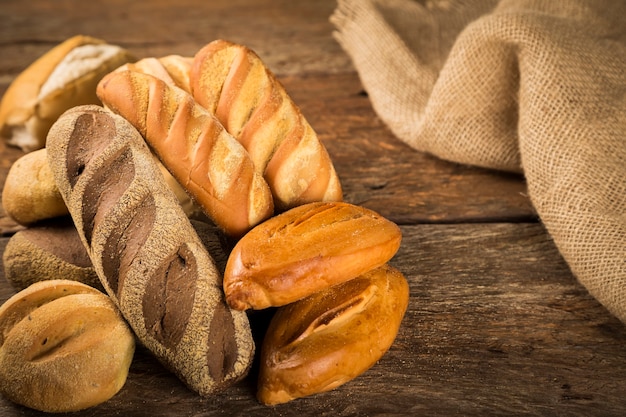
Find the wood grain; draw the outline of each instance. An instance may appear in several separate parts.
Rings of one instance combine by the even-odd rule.
[[[271,408],[255,401],[255,368],[246,380],[215,397],[202,399],[184,387],[143,348],[139,346],[124,390],[106,403],[73,416],[177,417],[182,416],[393,416],[416,415],[441,416],[626,416],[626,328],[586,292],[569,270],[537,216],[527,195],[524,178],[446,162],[414,151],[395,138],[375,114],[350,61],[332,37],[332,26],[328,20],[337,1],[243,0],[140,0],[84,1],[4,0],[0,11],[0,95],[19,72],[54,45],[80,32],[128,47],[138,58],[176,53],[189,56],[211,40],[222,38],[245,44],[255,50],[278,77],[326,145],[343,184],[347,201],[370,208],[401,225],[404,236],[401,248],[391,263],[405,273],[411,288],[410,303],[399,334],[390,351],[369,371],[336,390]],[[0,144],[0,183],[22,152]],[[19,227],[1,212],[0,217],[0,252]],[[0,398],[0,416],[42,416]],[[261,338],[272,310],[250,314],[258,342]],[[0,303],[15,293],[6,280],[0,278]]]

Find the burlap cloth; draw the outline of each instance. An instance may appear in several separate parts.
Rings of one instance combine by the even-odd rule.
[[[331,19],[336,28],[335,37],[352,59],[375,110],[396,136],[414,148],[451,161],[524,174],[532,203],[546,228],[573,273],[594,297],[622,321],[626,323],[626,0],[476,0],[470,1],[340,0]]]

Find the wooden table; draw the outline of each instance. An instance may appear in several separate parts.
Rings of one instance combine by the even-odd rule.
[[[203,398],[191,393],[139,346],[125,387],[113,399],[76,416],[289,416],[464,415],[611,416],[626,415],[626,328],[585,291],[568,269],[526,197],[523,178],[445,162],[412,150],[393,136],[374,113],[351,62],[332,37],[333,28],[328,19],[336,6],[335,1],[254,0],[48,1],[2,0],[0,10],[0,95],[19,72],[54,45],[80,32],[126,47],[139,57],[172,54],[192,55],[207,42],[221,37],[251,46],[278,76],[326,145],[344,186],[346,200],[372,209],[401,225],[404,236],[401,248],[391,263],[402,271],[410,282],[410,304],[397,339],[388,353],[371,370],[336,390],[271,408],[255,401],[254,369],[246,380],[215,397]],[[0,416],[35,416],[41,414],[0,399]],[[0,162],[2,184],[12,162],[22,154],[14,148],[4,148]],[[16,227],[2,212],[2,249]],[[4,279],[0,283],[0,302],[15,292]]]

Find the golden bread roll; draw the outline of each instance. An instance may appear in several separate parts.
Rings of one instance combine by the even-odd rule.
[[[39,281],[58,279],[77,281],[98,289],[103,289],[98,277],[92,266],[91,261],[81,241],[75,226],[69,217],[57,219],[53,222],[40,223],[17,232],[9,239],[3,254],[3,264],[5,277],[15,289],[22,290]]]
[[[274,195],[276,208],[280,211],[309,202],[342,200],[342,191],[340,182],[328,153],[315,132],[280,83],[254,52],[247,47],[222,40],[215,40],[204,47],[195,55],[190,74],[191,93],[198,103],[216,115],[227,131],[240,141],[250,154],[257,170],[264,176]]]
[[[126,119],[140,132],[160,160],[209,217],[229,235],[239,237],[251,228],[273,214],[273,200],[268,185],[256,171],[248,154],[241,144],[225,131],[217,119],[200,106],[187,92],[151,75],[129,70],[110,73],[98,85],[97,93],[105,106]]]
[[[329,287],[351,279],[369,270],[384,264],[392,258],[399,248],[402,236],[398,226],[374,212],[365,208],[342,202],[319,202],[306,204],[289,210],[264,222],[253,229],[237,242],[230,254],[224,275],[224,289],[228,303],[235,309],[260,309],[288,304]]]
[[[0,307],[0,392],[11,401],[43,412],[73,412],[100,404],[115,395],[125,384],[135,348],[134,336],[109,297],[91,287],[74,281],[52,280],[35,284],[16,294]]]
[[[61,43],[43,55],[16,77],[5,93],[0,104],[0,135],[6,139],[9,144],[16,146],[27,152],[43,148],[49,128],[64,111],[78,105],[100,103],[96,95],[96,85],[103,76],[123,64],[134,59],[125,49],[88,36],[77,35]]]
[[[371,367],[388,351],[395,339],[408,304],[408,283],[400,271],[387,264],[349,281],[314,294],[304,299],[278,309],[271,321],[261,348],[257,398],[264,404],[273,405],[290,401],[297,398],[331,390],[353,379]]]
[[[98,106],[81,106],[66,112],[51,128],[48,138],[48,161],[58,186],[102,284],[121,311],[140,341],[191,389],[204,396],[223,390],[247,375],[254,353],[254,344],[246,313],[230,310],[224,299],[219,271],[172,192],[166,185],[150,151],[138,131],[125,119]]]
[[[69,213],[55,183],[47,162],[47,154],[45,148],[24,155],[14,162],[8,172],[2,192],[2,204],[7,215],[19,224],[27,226],[42,220],[68,215]]]

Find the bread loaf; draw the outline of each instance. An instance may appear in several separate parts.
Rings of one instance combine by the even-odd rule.
[[[38,222],[69,215],[69,212],[57,187],[47,162],[47,152],[46,147],[26,154],[13,163],[7,175],[2,193],[2,204],[8,216],[17,223],[24,226],[30,226]],[[186,214],[190,217],[195,216],[200,210],[182,187],[163,165],[158,163],[160,169],[169,188],[173,191]]]
[[[67,216],[69,213],[55,183],[47,162],[47,154],[45,148],[24,155],[14,162],[8,172],[2,192],[2,204],[7,215],[19,224],[27,226],[40,221],[61,216]]]
[[[193,390],[205,396],[219,391],[246,376],[255,350],[246,314],[230,310],[225,302],[219,274],[214,263],[170,190],[166,186],[145,142],[135,128],[125,119],[97,106],[81,106],[68,111],[53,125],[48,137],[48,160],[58,186],[98,275],[109,296],[114,300],[140,341],[165,365]]]
[[[408,304],[408,283],[400,271],[388,265],[384,265],[347,282],[332,287],[289,305],[279,308],[272,318],[261,348],[257,397],[264,404],[273,405],[333,389],[355,378],[371,367],[388,351],[395,339]]]
[[[141,59],[135,62],[126,64],[115,70],[120,71],[129,70],[154,76],[171,85],[175,85],[187,92],[191,92],[189,75],[193,59],[190,57],[185,57],[178,55],[170,55],[162,57],[149,57]]]
[[[3,264],[5,277],[14,289],[21,290],[37,282],[56,279],[61,279],[77,281],[103,291],[105,291],[93,267],[90,259],[70,216],[43,222],[19,231],[10,237],[3,253]],[[205,247],[214,260],[219,272],[223,274],[228,256],[221,240],[221,235],[216,226],[204,222],[191,219],[191,224]]]
[[[8,241],[3,254],[3,264],[5,277],[15,289],[22,290],[37,282],[56,279],[61,279],[77,281],[98,289],[103,290],[102,286],[71,219],[67,216],[54,221],[44,222],[16,232]]]
[[[251,228],[273,214],[273,201],[268,185],[256,171],[247,152],[234,138],[225,131],[217,119],[200,106],[187,92],[150,75],[133,71],[116,71],[106,76],[99,84],[96,92],[106,106],[129,121],[142,135],[162,162],[211,219],[229,235],[239,237]]]
[[[329,287],[351,279],[369,270],[387,263],[395,254],[399,248],[402,236],[399,227],[371,210],[344,202],[320,202],[306,204],[289,210],[264,222],[253,229],[237,242],[230,254],[224,276],[224,289],[228,303],[234,308],[244,310],[249,308],[258,309],[288,304]]]
[[[110,299],[102,293],[86,285],[77,282],[64,280],[52,280],[35,284],[16,294],[0,307],[0,392],[7,398],[16,403],[45,412],[73,412],[100,404],[115,395],[125,384],[135,348],[134,336]]]
[[[222,40],[215,40],[199,50],[195,56],[189,75],[192,94],[198,103],[214,114],[229,132],[241,142],[250,154],[258,172],[264,176],[274,195],[276,208],[280,211],[299,205],[316,201],[342,201],[341,185],[329,155],[313,129],[277,79],[254,52],[247,47]]]
[[[95,92],[97,83],[103,76],[121,65],[134,59],[127,51],[119,46],[109,44],[102,40],[87,36],[77,35],[61,43],[39,58],[15,78],[5,93],[0,104],[0,136],[4,137],[9,144],[16,146],[27,152],[43,148],[49,128],[65,110],[81,104],[100,104]]]

